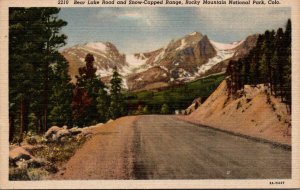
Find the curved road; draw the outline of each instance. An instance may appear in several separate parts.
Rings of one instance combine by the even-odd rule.
[[[291,151],[283,148],[266,143],[263,143],[240,137],[212,129],[194,125],[178,119],[174,116],[148,115],[147,116],[127,117],[122,118],[99,130],[93,138],[86,143],[76,153],[67,164],[65,170],[60,173],[55,177],[58,179],[267,179],[282,178],[286,179],[291,178]]]

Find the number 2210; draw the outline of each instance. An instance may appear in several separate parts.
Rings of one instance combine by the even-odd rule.
[[[69,0],[58,0],[58,4],[68,4],[69,2]]]

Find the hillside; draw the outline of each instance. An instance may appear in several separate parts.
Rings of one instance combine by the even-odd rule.
[[[255,87],[247,85],[244,86],[244,90],[240,90],[238,93],[238,97],[234,98],[228,95],[228,91],[225,79],[212,94],[201,106],[188,116],[181,116],[182,119],[192,122],[212,127],[231,132],[254,137],[263,139],[283,144],[291,145],[291,117],[287,110],[286,104],[280,102],[280,99],[273,96],[268,95],[269,93],[267,89],[264,85],[258,85]]]
[[[214,91],[224,78],[225,76],[223,73],[209,76],[190,82],[171,87],[166,87],[154,90],[148,90],[136,92],[127,92],[125,95],[125,101],[128,106],[127,108],[130,113],[145,114],[154,113],[159,114],[161,110],[161,106],[165,104],[168,105],[170,114],[175,112],[175,110],[180,110],[184,109],[193,101],[195,97],[201,97],[205,99],[207,97]],[[148,111],[146,113],[141,110],[137,113],[136,111],[143,108],[147,107]]]

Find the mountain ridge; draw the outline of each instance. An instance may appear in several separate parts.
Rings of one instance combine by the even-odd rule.
[[[70,68],[69,72],[72,79],[72,83],[76,81],[75,76],[78,72],[78,68],[84,65],[84,58],[87,53],[93,54],[95,58],[94,64],[97,69],[97,73],[104,82],[108,82],[111,74],[115,66],[123,77],[124,87],[131,91],[149,90],[166,86],[170,86],[191,81],[215,73],[225,72],[229,60],[238,58],[247,54],[255,45],[257,37],[256,35],[252,35],[240,41],[227,44],[216,42],[209,39],[207,35],[204,35],[199,32],[193,32],[182,37],[171,41],[165,46],[149,52],[140,52],[132,54],[124,54],[119,51],[115,45],[109,42],[90,42],[83,44],[79,44],[62,50],[62,55],[70,62]]]

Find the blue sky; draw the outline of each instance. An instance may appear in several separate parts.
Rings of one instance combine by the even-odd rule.
[[[179,38],[195,31],[205,34],[211,39],[218,42],[232,42],[241,40],[251,34],[258,33],[262,33],[268,29],[276,29],[284,26],[291,13],[289,8],[280,7],[274,8],[243,8],[239,7],[227,8],[222,7],[206,8],[189,7],[183,8],[162,7],[144,8],[140,7],[132,8],[101,7],[103,8],[62,8],[59,16],[68,22],[67,26],[63,28],[62,32],[68,36],[67,47],[78,44],[94,41],[113,42],[122,53],[130,53],[143,52],[156,49],[167,45],[170,40]]]

